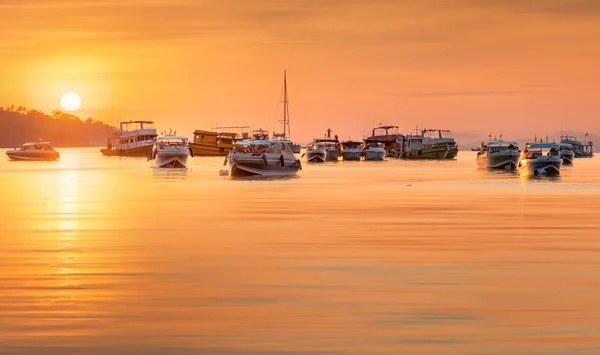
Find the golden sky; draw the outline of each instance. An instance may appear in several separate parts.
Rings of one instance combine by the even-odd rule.
[[[319,136],[329,127],[343,138],[359,138],[370,131],[374,123],[397,124],[406,132],[417,126],[447,128],[460,132],[482,135],[503,133],[505,139],[551,134],[561,129],[600,132],[600,1],[590,0],[413,0],[196,0],[0,0],[0,105],[21,105],[48,111],[58,108],[61,95],[72,90],[82,95],[82,107],[76,114],[116,124],[119,120],[154,119],[159,129],[175,128],[179,133],[191,135],[191,130],[223,125],[246,125],[278,130],[283,71],[287,69],[293,138],[300,141]]]

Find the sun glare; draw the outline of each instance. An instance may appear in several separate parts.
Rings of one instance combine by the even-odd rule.
[[[68,111],[74,111],[78,109],[80,107],[81,103],[81,99],[79,95],[73,92],[70,92],[63,95],[60,101],[62,108]]]

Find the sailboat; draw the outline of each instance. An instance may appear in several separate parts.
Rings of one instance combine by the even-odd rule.
[[[273,132],[273,138],[277,140],[282,141],[290,145],[292,152],[296,154],[300,153],[302,147],[298,144],[294,144],[291,140],[291,133],[289,121],[288,101],[287,94],[287,84],[286,71],[284,71],[284,98],[283,105],[284,103],[283,116],[283,133],[279,133]]]

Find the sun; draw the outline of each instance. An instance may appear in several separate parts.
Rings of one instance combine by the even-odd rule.
[[[64,94],[61,99],[60,101],[62,108],[66,110],[67,111],[74,111],[78,109],[80,107],[81,103],[81,99],[79,95],[73,92],[69,92],[65,94]]]

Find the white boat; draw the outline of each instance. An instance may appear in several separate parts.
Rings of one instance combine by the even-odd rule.
[[[101,149],[102,154],[106,156],[147,156],[152,151],[154,142],[157,134],[153,121],[131,121],[127,122],[120,122],[120,129],[113,131],[108,139],[106,148]]]
[[[363,147],[363,154],[366,161],[381,161],[385,160],[386,155],[385,144],[378,140],[365,139]]]
[[[189,147],[189,142],[187,137],[169,135],[167,136],[163,136],[157,137],[150,158],[155,160],[155,166],[159,168],[186,168],[188,156],[193,155],[193,151]]]
[[[351,141],[341,142],[342,148],[342,155],[344,161],[360,161],[363,155],[362,142]]]
[[[519,163],[519,167],[523,169],[527,169],[528,173],[537,176],[541,175],[548,176],[554,176],[559,175],[562,164],[562,159],[559,153],[559,145],[554,143],[528,143],[524,149],[523,154]]]
[[[307,145],[306,153],[308,162],[325,162],[327,159],[327,153],[326,146],[324,142],[314,142]]]
[[[519,163],[520,155],[520,151],[518,147],[518,143],[513,141],[491,140],[482,144],[482,146],[477,155],[477,163],[480,168],[512,170],[516,169]]]
[[[563,160],[563,164],[566,165],[572,165],[575,157],[575,153],[571,144],[567,143],[559,143],[559,154]]]
[[[237,142],[225,161],[230,163],[231,176],[237,177],[244,176],[270,176],[277,177],[294,175],[302,168],[300,160],[295,157],[291,149],[290,145],[285,142],[274,140],[252,140]]]
[[[29,142],[22,145],[21,147],[6,151],[6,155],[12,160],[17,161],[53,161],[59,159],[60,156],[58,152],[51,147],[49,142]]]

